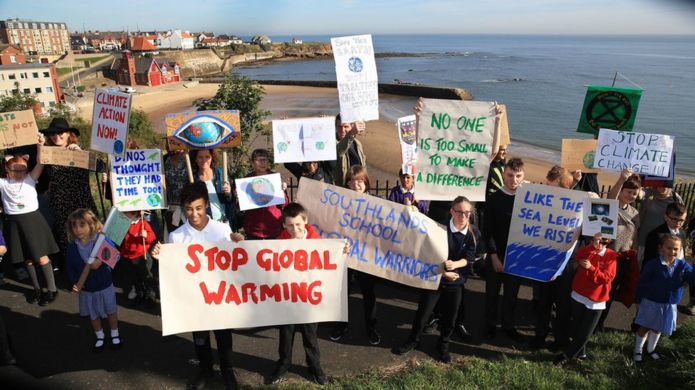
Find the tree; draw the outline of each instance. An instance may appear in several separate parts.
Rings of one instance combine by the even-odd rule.
[[[129,129],[128,136],[135,141],[139,148],[160,148],[162,136],[156,133],[147,113],[139,109],[133,109],[130,114],[129,121]]]
[[[249,172],[249,145],[260,135],[270,137],[271,133],[270,129],[265,127],[262,122],[265,117],[269,116],[271,112],[260,109],[260,103],[265,93],[262,86],[248,77],[231,74],[226,76],[214,97],[208,100],[198,102],[196,106],[198,110],[239,110],[240,114],[241,136],[241,146],[231,149],[231,157],[228,163],[229,174],[233,177],[243,177]]]
[[[19,82],[15,82],[15,88],[10,95],[0,96],[0,112],[20,111],[24,110],[31,109],[39,102],[36,97],[30,94],[26,94],[19,91]]]

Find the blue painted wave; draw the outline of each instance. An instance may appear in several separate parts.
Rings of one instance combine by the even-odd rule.
[[[561,270],[563,269],[569,256],[567,252],[550,247],[532,244],[526,244],[512,243],[507,246],[507,250],[505,258],[505,272],[516,275],[536,280],[548,281]]]

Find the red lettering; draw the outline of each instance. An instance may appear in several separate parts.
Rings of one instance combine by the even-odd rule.
[[[242,303],[238,293],[235,286],[232,284],[230,284],[229,287],[225,301],[227,303],[229,303],[233,301],[237,306],[241,304]]]
[[[232,254],[233,259],[232,266],[232,270],[235,271],[242,265],[243,265],[247,264],[248,260],[248,253],[242,248],[237,247],[233,249]]]
[[[296,303],[299,299],[303,302],[307,301],[307,282],[296,283],[292,282],[291,285],[291,301]]]
[[[289,250],[285,250],[279,254],[279,267],[277,263],[273,267],[275,271],[279,271],[281,266],[284,270],[288,268],[292,265],[293,261],[293,252]]]
[[[309,265],[309,269],[322,269],[322,266],[323,262],[318,251],[314,250],[312,251],[311,252],[311,257]]]
[[[267,271],[270,271],[271,267],[271,263],[270,259],[265,257],[266,254],[273,254],[272,250],[268,249],[262,249],[257,253],[256,260],[258,266]]]
[[[330,260],[330,251],[326,250],[324,251],[323,262],[323,269],[326,270],[335,270],[337,269],[337,265],[335,263],[331,263]]]
[[[115,128],[108,127],[101,124],[98,124],[97,133],[97,137],[107,139],[117,139],[118,130]]]
[[[255,292],[256,286],[254,283],[248,282],[250,283],[245,283],[241,286],[243,299],[243,302],[246,303],[249,301],[249,296],[253,302],[253,303],[257,304],[258,302],[258,297],[257,297]]]
[[[322,294],[320,290],[322,283],[320,280],[316,280],[318,281],[314,281],[308,286],[309,291],[308,298],[309,302],[313,305],[317,305],[321,303],[322,298]]]
[[[208,264],[208,271],[210,271],[214,270],[214,268],[215,256],[219,249],[217,247],[213,247],[205,251],[205,255],[207,256]]]
[[[217,255],[215,259],[215,262],[217,266],[220,270],[227,270],[229,267],[231,263],[231,255],[229,252],[225,251],[220,251]]]
[[[201,282],[199,285],[201,289],[204,299],[205,303],[209,305],[214,302],[216,304],[220,304],[225,291],[226,281],[221,281],[219,285],[218,289],[216,293],[214,291],[210,292],[207,288],[205,282]]]
[[[282,298],[281,295],[281,288],[279,284],[275,284],[271,286],[264,284],[260,286],[260,301],[264,301],[268,298],[274,298],[275,302],[280,302]]]
[[[295,270],[300,271],[306,271],[307,269],[307,263],[308,255],[306,251],[304,250],[299,250],[295,253],[294,266]]]
[[[188,247],[188,255],[192,262],[186,265],[186,270],[191,273],[195,273],[199,271],[201,266],[200,262],[197,256],[197,252],[201,252],[203,249],[202,245],[197,244],[193,244]]]

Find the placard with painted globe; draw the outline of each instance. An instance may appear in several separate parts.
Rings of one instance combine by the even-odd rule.
[[[245,191],[249,199],[254,203],[259,206],[264,206],[268,204],[274,197],[275,188],[271,182],[266,178],[260,177],[252,180],[246,187]]]

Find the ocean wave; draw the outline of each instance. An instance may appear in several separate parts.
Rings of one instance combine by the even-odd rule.
[[[487,79],[479,81],[482,83],[498,83],[515,82],[519,82],[526,81],[528,80],[519,77],[516,77],[512,78]]]

